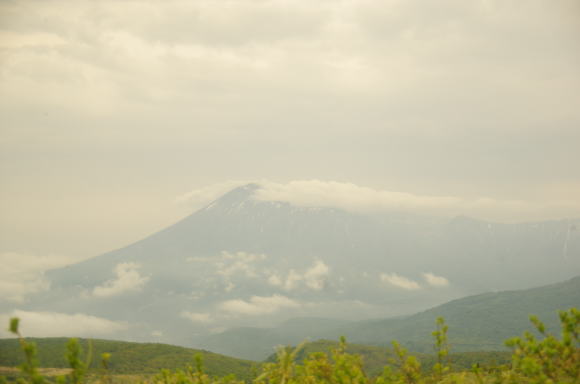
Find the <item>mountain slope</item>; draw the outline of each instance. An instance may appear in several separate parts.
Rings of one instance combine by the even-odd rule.
[[[100,367],[100,357],[103,352],[111,353],[109,364],[111,372],[117,374],[142,373],[156,373],[161,369],[181,369],[189,365],[194,366],[194,356],[199,353],[202,355],[206,373],[213,376],[225,376],[233,373],[238,377],[244,379],[250,378],[253,373],[258,367],[257,363],[225,356],[206,351],[186,348],[164,344],[144,343],[136,343],[98,339],[91,340],[93,357],[91,367],[96,369]],[[41,367],[63,368],[68,367],[65,357],[67,338],[30,338],[26,340],[35,343],[38,348],[38,358]],[[17,339],[0,339],[0,366],[14,367],[24,362],[24,357]],[[85,339],[79,339],[80,343],[86,354],[90,350],[89,341]]]
[[[292,317],[336,318],[350,321],[410,314],[456,298],[492,290],[519,289],[559,281],[580,274],[580,220],[566,220],[516,224],[498,224],[464,217],[440,218],[393,211],[356,213],[338,209],[294,206],[286,202],[261,200],[256,197],[260,184],[249,184],[233,190],[172,226],[128,246],[46,274],[52,288],[35,296],[26,304],[14,308],[37,312],[80,313],[107,319],[128,325],[124,329],[107,337],[130,340],[153,340],[194,347],[210,334],[237,327],[270,327]]]
[[[387,343],[389,339],[398,339],[415,350],[428,351],[430,347],[427,340],[432,331],[437,317],[444,317],[449,327],[449,340],[455,350],[464,350],[501,349],[505,340],[530,328],[529,315],[536,315],[546,324],[549,330],[559,333],[559,323],[557,311],[580,306],[580,276],[561,283],[526,290],[489,293],[458,299],[423,312],[401,319],[397,319],[358,323],[341,328],[338,332],[346,335],[351,339],[360,342],[379,344]]]
[[[288,340],[285,344],[296,344],[308,337],[313,339],[324,338],[337,340],[341,336],[346,336],[349,341],[362,344],[389,346],[392,340],[398,341],[413,351],[428,353],[432,351],[432,335],[437,317],[444,317],[449,327],[449,341],[453,351],[504,350],[504,340],[530,329],[529,315],[533,314],[537,316],[554,332],[559,332],[559,323],[557,311],[580,306],[580,276],[564,282],[546,286],[524,290],[489,293],[462,298],[407,317],[354,322],[333,328],[318,329],[299,335],[286,331],[284,326],[272,329],[234,329],[206,338],[203,344],[205,348],[234,356],[254,359],[265,356],[262,351],[272,350],[274,345],[273,341]]]
[[[331,329],[336,329],[347,324],[349,322],[330,319],[310,318],[292,318],[275,327],[267,328],[249,327],[235,328],[228,330],[216,335],[211,335],[198,341],[198,345],[213,351],[226,351],[233,356],[243,356],[248,359],[255,360],[262,360],[273,352],[277,346],[295,344],[306,339],[314,340],[325,334]]]

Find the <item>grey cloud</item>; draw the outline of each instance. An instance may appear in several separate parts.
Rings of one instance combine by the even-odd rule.
[[[498,201],[521,200],[533,205],[544,201],[578,205],[577,148],[580,137],[577,101],[580,94],[577,1],[437,1],[359,1],[169,1],[161,8],[157,2],[24,1],[0,3],[1,22],[0,135],[3,218],[0,227],[13,232],[15,250],[27,243],[48,246],[40,230],[10,230],[23,214],[34,224],[40,216],[59,223],[63,220],[91,226],[109,202],[119,208],[127,202],[114,196],[140,196],[143,203],[132,212],[170,212],[170,196],[224,180],[265,178],[286,181],[304,179],[342,180],[379,189],[467,198],[484,195]],[[149,230],[186,214],[184,210],[150,218]],[[97,231],[117,237],[116,223],[103,223]],[[88,201],[84,216],[66,202]],[[543,214],[550,217],[567,215],[565,208],[555,208]],[[134,239],[132,235],[108,244],[111,248]],[[51,212],[58,204],[61,214]]]

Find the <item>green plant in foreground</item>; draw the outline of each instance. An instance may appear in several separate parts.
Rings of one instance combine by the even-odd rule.
[[[101,379],[102,383],[107,384],[112,384],[112,380],[109,369],[109,362],[112,354],[104,352],[106,353],[102,353],[101,358]]]
[[[28,382],[34,384],[41,384],[45,382],[45,380],[43,376],[39,374],[38,370],[37,351],[35,343],[28,343],[22,336],[19,331],[19,318],[10,318],[9,331],[17,336],[22,350],[25,356],[25,362],[20,365],[21,370],[29,380]]]
[[[257,383],[264,383],[262,382],[281,384],[285,384],[293,381],[295,373],[295,361],[298,354],[305,344],[303,343],[293,349],[285,347],[278,347],[276,352],[277,358],[277,363],[269,363],[264,366],[263,372],[256,380]]]
[[[67,342],[67,347],[66,358],[72,370],[70,374],[70,382],[73,384],[78,384],[82,383],[84,377],[86,372],[86,366],[89,364],[85,364],[80,358],[82,351],[77,338],[72,338]]]
[[[518,337],[507,340],[506,345],[513,348],[512,364],[513,370],[529,383],[580,383],[580,344],[579,340],[580,324],[580,310],[573,308],[568,311],[559,311],[562,328],[561,340],[547,332],[544,324],[533,315],[529,318],[543,339],[539,339],[530,332],[525,332],[523,337]]]
[[[435,374],[438,379],[442,379],[444,374],[450,371],[450,368],[448,362],[448,352],[447,335],[448,327],[442,317],[438,317],[436,321],[436,330],[432,334],[435,339],[435,346],[434,344],[437,359],[437,363],[434,365],[433,370]]]

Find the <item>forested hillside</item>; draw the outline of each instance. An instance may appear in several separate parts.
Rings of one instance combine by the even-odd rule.
[[[304,329],[301,335],[296,333],[296,327],[291,327],[291,320],[275,328],[238,328],[208,337],[205,341],[204,348],[228,355],[244,358],[255,359],[264,358],[272,353],[274,347],[279,344],[297,344],[308,337],[312,340],[321,339],[337,340],[341,336],[346,336],[348,340],[357,343],[384,346],[389,346],[392,340],[397,340],[414,352],[430,353],[432,350],[430,337],[434,321],[438,317],[445,317],[450,327],[449,340],[452,352],[491,350],[505,350],[504,340],[512,335],[521,333],[529,327],[529,314],[536,314],[544,320],[548,329],[556,330],[558,326],[557,310],[580,306],[580,276],[563,282],[541,287],[524,290],[489,293],[459,299],[410,316],[404,317],[354,322],[344,325],[334,326],[323,319],[312,319],[313,326],[309,329]]]
[[[368,343],[387,346],[391,340],[398,340],[413,351],[430,352],[429,338],[434,320],[439,317],[444,317],[450,327],[449,341],[453,351],[499,350],[504,349],[504,341],[512,335],[519,334],[529,328],[529,315],[534,314],[543,319],[549,330],[557,331],[559,322],[557,314],[558,310],[580,306],[580,276],[564,282],[547,286],[525,290],[489,293],[458,299],[431,309],[405,318],[360,322],[335,330],[336,334],[345,335],[351,340],[362,343]]]
[[[229,357],[211,352],[163,344],[151,343],[136,343],[119,341],[79,339],[81,347],[86,353],[92,351],[92,357],[91,368],[100,368],[100,356],[105,352],[111,354],[109,365],[111,372],[118,374],[138,373],[139,374],[154,373],[162,369],[179,369],[189,365],[193,365],[193,358],[198,352],[202,355],[205,367],[207,373],[213,376],[222,376],[233,374],[240,378],[247,379],[259,368],[259,363]],[[69,367],[65,357],[67,338],[29,338],[28,341],[36,344],[38,348],[38,359],[42,367],[60,368]],[[0,339],[0,366],[14,367],[24,362],[24,357],[17,339]]]

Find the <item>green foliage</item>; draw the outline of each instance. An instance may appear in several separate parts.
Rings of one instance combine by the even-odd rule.
[[[80,359],[84,361],[89,372],[104,372],[103,354],[108,354],[105,363],[109,372],[114,375],[149,374],[158,373],[160,369],[164,368],[173,370],[185,367],[192,362],[192,356],[198,353],[202,354],[204,359],[206,372],[212,376],[225,376],[233,373],[239,378],[246,380],[251,378],[253,370],[259,368],[259,363],[230,357],[202,350],[155,343],[139,343],[105,340],[94,340],[78,339],[81,354]],[[67,368],[71,365],[64,356],[67,352],[67,338],[30,338],[38,347],[38,359],[40,363],[39,367]],[[18,366],[24,362],[24,357],[19,351],[20,347],[18,341],[14,339],[0,339],[0,366]],[[91,360],[88,355],[92,352],[96,358]]]
[[[11,333],[16,334],[20,333],[19,332],[19,318],[11,318],[10,321],[9,329]]]
[[[374,378],[380,376],[384,371],[384,366],[388,364],[395,368],[399,366],[395,352],[390,348],[350,343],[346,345],[346,352],[352,354],[360,356],[364,370],[370,378]],[[481,351],[453,353],[450,351],[446,358],[451,370],[457,372],[470,370],[474,364],[478,364],[483,368],[509,364],[511,353],[507,351]],[[339,346],[339,342],[328,340],[319,340],[304,344],[297,355],[296,362],[303,365],[310,354],[324,354],[332,358],[332,351]],[[423,373],[430,373],[437,362],[437,356],[433,354],[417,353],[412,354],[417,358],[421,365]],[[277,358],[275,353],[266,360],[269,362],[275,362]]]
[[[10,318],[9,330],[18,337],[19,344],[24,354],[25,360],[19,367],[23,374],[28,378],[28,382],[32,384],[42,384],[46,381],[43,376],[39,374],[38,369],[37,351],[35,343],[28,343],[22,336],[19,331],[19,318]]]
[[[253,379],[247,378],[244,383],[263,384],[483,384],[580,384],[580,310],[573,308],[567,311],[561,311],[559,316],[562,330],[559,338],[547,332],[547,328],[536,316],[529,317],[538,335],[526,331],[523,336],[510,339],[505,344],[512,348],[511,364],[501,366],[492,366],[478,363],[472,364],[472,368],[459,371],[451,366],[450,357],[462,355],[450,354],[447,338],[448,328],[443,318],[438,318],[433,332],[435,355],[431,356],[432,370],[425,370],[417,357],[412,355],[396,341],[392,341],[393,351],[383,351],[389,362],[384,367],[381,374],[374,378],[367,375],[363,365],[363,355],[350,353],[344,336],[327,351],[314,351],[303,356],[308,344],[304,343],[295,348],[281,347],[277,350],[276,359],[262,365],[262,373]],[[68,342],[65,355],[70,369],[67,377],[47,378],[39,373],[35,345],[24,340],[18,330],[18,321],[11,320],[10,329],[18,338],[25,361],[19,366],[23,376],[15,379],[7,378],[20,384],[78,384],[99,382],[105,384],[112,384],[118,378],[110,374],[109,363],[113,355],[107,352],[101,354],[101,368],[98,374],[91,371],[91,346],[88,354],[83,361],[83,349],[78,339],[72,339]],[[171,369],[164,368],[146,382],[164,384],[244,384],[234,375],[212,375],[205,372],[204,360],[213,354],[198,352],[194,358],[194,365],[187,364],[185,368]],[[471,357],[485,357],[486,355],[477,354]],[[7,379],[0,379],[0,384],[5,383]]]
[[[438,378],[441,379],[445,373],[447,373],[450,369],[448,362],[448,356],[447,335],[448,327],[442,317],[438,317],[436,321],[436,330],[432,334],[435,339],[435,344],[434,344],[436,353],[437,361],[433,368],[433,370]]]
[[[81,359],[82,350],[77,338],[71,338],[67,344],[67,349],[66,358],[71,368],[70,379],[70,384],[78,384],[82,383],[84,377],[86,372],[87,365]]]
[[[522,383],[580,383],[580,344],[578,336],[580,329],[580,311],[574,308],[567,311],[560,311],[560,317],[562,328],[562,334],[560,339],[551,334],[547,333],[545,325],[535,316],[529,317],[542,338],[538,338],[530,332],[526,332],[523,337],[507,340],[505,344],[513,348],[513,370],[519,374]]]

